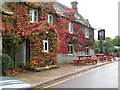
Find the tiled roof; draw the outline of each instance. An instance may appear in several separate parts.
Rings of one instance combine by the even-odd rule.
[[[84,19],[81,14],[77,13],[79,12],[74,12],[76,11],[58,2],[57,2],[53,4],[53,6],[57,14],[64,15],[66,13],[74,13],[75,21],[76,22],[80,23],[88,27],[91,27],[92,28],[90,24],[89,23],[88,19]]]
[[[57,2],[53,4],[53,6],[57,14],[63,14],[67,12],[67,10],[63,8],[65,7],[65,6]]]
[[[56,13],[60,14],[69,13],[76,13],[76,11],[75,10],[68,7],[58,2],[54,2],[56,3],[53,3],[53,6],[56,11]]]

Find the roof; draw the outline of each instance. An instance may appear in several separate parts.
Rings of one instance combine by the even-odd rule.
[[[40,3],[36,2],[26,2],[26,4],[32,4],[36,6],[34,7],[40,7],[42,5]]]
[[[21,0],[21,2],[26,2],[28,4],[29,3],[35,5],[37,7],[41,6],[40,5],[38,2],[38,0],[29,0],[31,1],[25,0]]]
[[[2,12],[6,14],[11,15],[14,13],[10,10],[3,4],[1,10]]]
[[[61,14],[70,13],[71,12],[72,13],[76,13],[76,11],[75,10],[68,7],[58,2],[54,2],[56,3],[53,3],[53,6],[57,14]]]
[[[12,12],[3,2],[2,6],[1,11],[6,14],[11,15],[13,14],[13,10]],[[32,4],[36,6],[36,7],[40,7],[40,4],[37,2],[26,2],[26,4]],[[26,1],[24,0],[20,0],[24,3]],[[6,1],[6,3],[7,3],[7,2]]]
[[[63,16],[67,15],[65,14],[73,13],[74,15],[75,20],[74,21],[78,23],[82,23],[81,24],[86,26],[92,29],[94,28],[92,27],[91,26],[88,20],[89,19],[84,19],[81,14],[80,14],[73,9],[70,8],[58,2],[57,2],[53,4],[53,6],[57,14],[59,14]]]

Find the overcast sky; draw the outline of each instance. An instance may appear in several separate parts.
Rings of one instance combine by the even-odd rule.
[[[120,0],[76,0],[79,3],[78,4],[78,12],[86,19],[88,19],[92,27],[96,28],[97,29],[100,28],[105,29],[106,33],[106,37],[110,37],[113,38],[118,35],[118,1]],[[71,8],[71,2],[74,1],[76,1],[74,0],[56,0],[59,2]],[[97,39],[98,33],[96,32],[98,32],[96,29],[95,33],[95,39]]]

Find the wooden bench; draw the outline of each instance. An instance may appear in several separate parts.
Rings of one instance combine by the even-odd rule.
[[[102,62],[106,59],[104,59],[104,54],[97,54],[96,57],[98,61]]]
[[[84,59],[82,60],[72,60],[74,61],[74,65],[83,65],[90,64],[94,65],[97,64],[97,59]]]
[[[93,65],[97,64],[98,60],[96,59],[92,59],[92,65]]]
[[[107,61],[112,61],[111,55],[109,54],[105,54],[104,56],[104,60],[106,61],[109,60]]]
[[[78,56],[78,60],[72,60],[74,61],[74,65],[80,65],[93,64],[91,65],[97,64],[98,60],[97,62],[97,58],[92,58],[92,56],[90,55],[86,55],[82,56]]]
[[[116,61],[116,54],[112,53],[110,54],[114,61],[115,59]]]
[[[86,64],[85,60],[72,60],[74,61],[74,65],[85,65]]]
[[[87,59],[85,60],[87,65],[88,62],[88,64],[92,64],[93,65],[97,64],[97,59],[94,59],[90,58],[92,59]]]

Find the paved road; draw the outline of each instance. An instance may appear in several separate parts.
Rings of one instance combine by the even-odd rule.
[[[74,76],[73,78],[69,79],[59,82],[56,83],[50,87],[48,85],[48,88],[118,88],[118,62],[114,62],[114,63],[109,64],[98,68],[88,73],[82,75]]]

